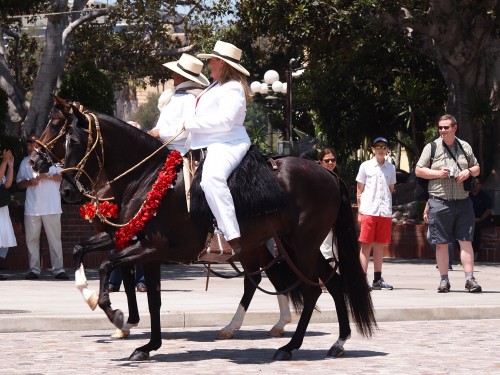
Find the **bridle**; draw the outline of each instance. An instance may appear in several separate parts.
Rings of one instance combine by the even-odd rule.
[[[61,110],[53,108],[49,114],[49,125],[52,120],[57,119],[65,120],[64,122],[56,137],[55,137],[47,143],[45,143],[38,139],[34,141],[40,146],[40,148],[36,147],[34,150],[41,159],[46,163],[53,166],[55,159],[58,163],[62,164],[62,159],[59,159],[52,151],[55,145],[62,137],[66,136],[69,127],[71,126],[70,121],[62,112]],[[54,116],[53,114],[54,110],[58,111],[60,116]],[[73,112],[71,107],[69,112],[72,116]]]
[[[86,150],[81,160],[73,167],[64,168],[61,173],[72,171],[76,171],[75,178],[71,181],[81,194],[89,198],[94,202],[114,200],[114,197],[102,198],[98,196],[98,191],[112,184],[133,171],[150,159],[174,140],[185,131],[183,130],[166,141],[158,148],[142,160],[130,168],[114,178],[110,180],[106,179],[103,183],[98,184],[103,174],[105,163],[104,140],[98,118],[95,114],[88,110],[78,103],[71,103],[87,118],[88,128],[81,130],[88,134]],[[95,180],[85,171],[85,167],[91,155],[95,155],[98,163],[98,171]],[[59,133],[47,146],[51,146],[64,135],[69,138],[68,130],[76,124],[78,120],[76,118],[70,123],[64,124]],[[90,187],[88,191],[79,180],[83,173],[90,183]],[[129,223],[121,224],[112,223],[102,216],[97,212],[100,218],[105,223],[117,227],[123,227]],[[69,140],[66,138],[66,148]],[[72,108],[70,113],[74,116]],[[100,153],[98,149],[100,146]]]

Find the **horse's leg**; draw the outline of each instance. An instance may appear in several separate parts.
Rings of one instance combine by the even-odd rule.
[[[344,297],[342,287],[342,280],[340,274],[335,273],[331,280],[329,280],[326,286],[333,298],[335,303],[339,327],[339,336],[337,340],[330,349],[327,354],[327,356],[335,357],[339,357],[343,356],[345,352],[344,347],[345,342],[351,337],[351,332],[347,307]],[[329,272],[332,272],[331,267]],[[329,277],[328,275],[323,277]]]
[[[113,240],[109,234],[105,232],[101,232],[83,241],[75,246],[73,252],[73,256],[75,271],[78,270],[83,262],[84,256],[88,253],[98,251],[112,250],[113,246]]]
[[[150,351],[157,350],[161,347],[162,343],[161,338],[161,324],[160,319],[161,297],[161,263],[157,261],[153,262],[143,263],[144,276],[147,289],[148,305],[150,314],[151,326],[151,335],[149,343],[145,345],[135,349],[129,358],[130,360],[139,361],[148,359]]]
[[[127,322],[125,322],[121,328],[117,328],[111,336],[113,338],[127,338],[130,334],[130,329],[137,326],[140,320],[138,307],[135,289],[135,280],[134,265],[121,266],[123,284],[127,299],[129,315]]]
[[[274,360],[288,360],[292,358],[292,351],[300,348],[313,312],[317,301],[322,292],[321,293],[321,288],[314,286],[302,285],[301,290],[303,296],[304,306],[296,329],[289,343],[277,350],[273,357]]]
[[[90,252],[97,251],[109,250],[113,245],[111,237],[105,232],[100,233],[91,237],[76,245],[73,251],[73,256],[75,267],[75,287],[80,290],[84,299],[92,310],[96,308],[98,301],[98,296],[96,292],[89,289],[83,266],[83,259],[85,255]]]
[[[280,311],[280,317],[278,321],[271,329],[268,333],[268,336],[275,337],[283,337],[285,332],[284,327],[291,322],[291,314],[289,304],[289,298],[285,295],[281,294],[277,295],[278,303]],[[276,264],[269,268],[266,273],[270,281],[273,285],[276,291],[282,291],[286,289],[286,284],[284,284],[278,272],[278,267],[282,267],[282,264]]]
[[[111,271],[117,267],[132,266],[144,256],[145,250],[139,242],[138,242],[118,252],[115,252],[110,255],[109,260],[105,260],[101,265],[99,271],[100,280],[98,305],[105,313],[108,318],[117,328],[121,329],[125,327],[124,313],[118,309],[114,311],[111,307],[108,288],[109,284],[109,279]],[[129,276],[124,276],[124,281]]]
[[[217,335],[217,339],[230,339],[234,337],[234,332],[241,328],[246,312],[254,295],[256,290],[256,285],[260,283],[262,278],[260,273],[256,275],[249,276],[245,275],[244,280],[244,293],[241,300],[236,312],[231,321],[228,325],[221,329]],[[250,277],[255,281],[252,283]]]

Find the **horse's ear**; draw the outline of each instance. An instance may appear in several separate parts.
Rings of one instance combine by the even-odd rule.
[[[70,103],[66,100],[53,94],[51,94],[55,102],[65,107],[69,107],[70,105]]]

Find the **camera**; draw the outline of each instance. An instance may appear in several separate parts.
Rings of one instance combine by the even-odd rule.
[[[451,178],[455,178],[456,176],[456,168],[452,166],[450,167],[449,168],[449,177]]]

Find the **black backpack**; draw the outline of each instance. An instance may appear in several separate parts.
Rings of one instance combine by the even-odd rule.
[[[426,179],[418,177],[416,179],[415,198],[419,201],[427,201],[429,198],[428,187],[429,179]],[[430,169],[432,166],[433,161],[435,154],[437,145],[435,141],[431,141],[431,148]]]

